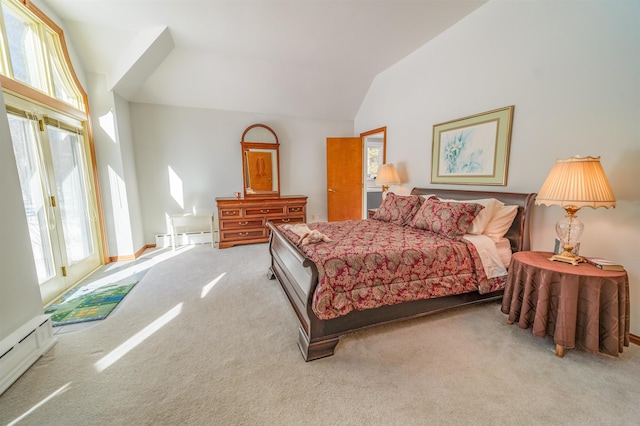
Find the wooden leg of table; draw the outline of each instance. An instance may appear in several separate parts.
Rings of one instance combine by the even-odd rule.
[[[562,345],[556,344],[556,356],[562,358],[563,358],[564,354],[564,348]]]

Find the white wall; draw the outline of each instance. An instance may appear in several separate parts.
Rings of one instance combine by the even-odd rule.
[[[127,204],[129,208],[128,213],[133,251],[134,252],[126,254],[133,254],[145,245],[139,193],[138,189],[137,174],[135,163],[134,142],[132,132],[132,124],[130,120],[130,103],[118,95],[114,94],[116,113],[116,119],[118,135],[118,142],[121,147],[122,169],[124,180],[127,184]]]
[[[307,216],[309,221],[326,220],[326,156],[325,141],[328,136],[353,136],[353,121],[316,120],[274,115],[224,111],[133,103],[130,109],[135,156],[145,241],[153,244],[155,234],[168,232],[166,216],[183,212],[212,213],[216,212],[215,198],[233,196],[233,192],[242,192],[243,188],[240,140],[245,129],[252,124],[259,123],[266,124],[277,133],[280,144],[280,167],[281,195],[308,195]],[[179,182],[178,186],[182,196],[172,197],[170,183],[170,172],[174,177],[174,182]]]
[[[640,239],[640,132],[640,1],[535,2],[531,1],[508,2],[495,0],[489,2],[429,43],[376,77],[355,120],[355,133],[381,125],[387,124],[387,161],[397,163],[409,181],[396,191],[408,191],[415,186],[430,186],[432,131],[434,124],[510,105],[515,107],[507,187],[467,187],[461,188],[521,192],[537,192],[556,159],[579,155],[599,156],[617,199],[616,209],[581,209],[578,215],[585,225],[580,254],[606,257],[624,264],[629,274],[631,298],[631,333],[640,336],[640,266],[636,247]],[[533,209],[532,250],[553,250],[554,225],[565,213],[560,207],[540,207]]]
[[[126,214],[128,221],[122,228],[129,231],[129,235],[131,240],[132,251],[123,254],[133,254],[140,250],[145,244],[144,237],[144,226],[142,222],[142,207],[140,204],[140,195],[138,191],[138,181],[134,149],[134,142],[132,133],[133,129],[129,102],[114,92],[113,94],[116,116],[117,142],[120,147],[121,169],[122,179],[125,184],[127,209]],[[122,244],[122,239],[117,240],[118,246]],[[118,253],[122,252],[119,246]],[[113,186],[111,190],[113,195]]]
[[[0,272],[0,341],[37,315],[42,315],[43,311],[38,282],[21,191],[16,163],[3,96],[0,95]]]
[[[88,92],[101,198],[104,215],[108,253],[109,257],[133,255],[145,245],[138,193],[130,118],[129,103],[116,94],[106,90],[106,80],[104,75],[88,73]]]

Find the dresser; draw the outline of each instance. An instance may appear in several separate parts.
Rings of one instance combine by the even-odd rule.
[[[222,249],[241,244],[268,242],[270,234],[265,226],[268,220],[276,224],[291,223],[306,223],[306,211],[307,197],[299,195],[286,196],[263,197],[247,198],[223,197],[216,198],[219,226],[219,248]]]

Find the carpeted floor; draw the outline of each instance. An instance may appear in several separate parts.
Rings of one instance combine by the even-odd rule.
[[[0,397],[0,424],[41,425],[133,425],[426,425],[560,424],[567,425],[637,424],[640,414],[639,396],[640,347],[632,345],[618,358],[568,350],[563,360],[555,357],[553,341],[532,336],[531,331],[508,326],[497,302],[354,333],[341,339],[334,356],[305,364],[296,345],[298,322],[277,282],[265,278],[269,262],[267,245],[259,244],[221,250],[198,246],[157,254],[165,257],[150,268],[133,291],[110,317],[87,329],[58,335],[58,343]]]

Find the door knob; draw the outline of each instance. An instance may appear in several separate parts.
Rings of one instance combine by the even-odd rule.
[[[334,192],[336,191],[332,189],[328,189],[328,192]]]

